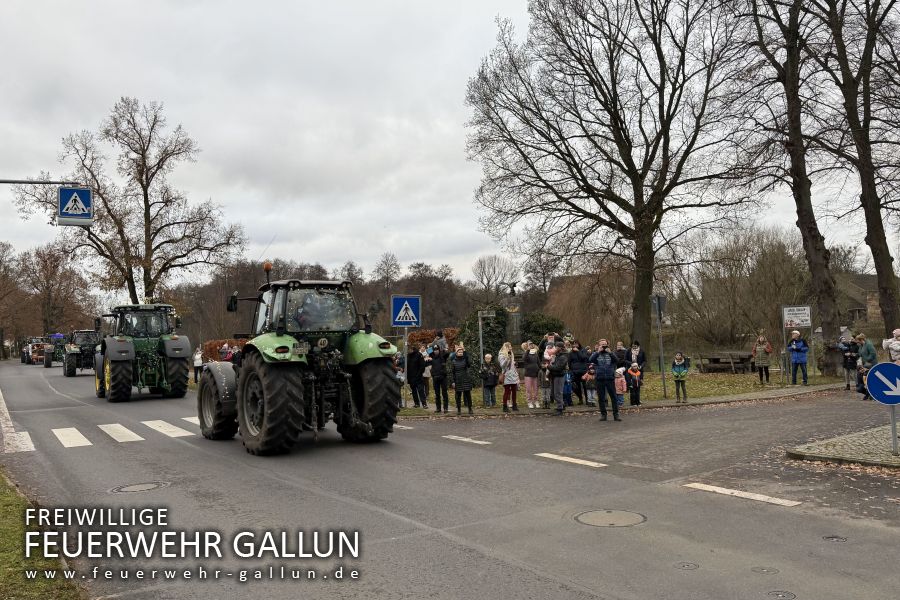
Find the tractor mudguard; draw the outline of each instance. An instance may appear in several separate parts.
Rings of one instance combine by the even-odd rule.
[[[172,358],[189,358],[192,354],[190,342],[187,336],[179,335],[175,337],[164,336],[161,340],[165,356]]]
[[[348,338],[344,355],[344,363],[348,365],[356,365],[368,359],[391,357],[397,352],[397,348],[378,335],[373,333],[369,334],[362,331],[353,334]]]
[[[233,364],[229,362],[213,361],[204,364],[203,369],[211,373],[214,378],[220,395],[219,400],[222,407],[223,414],[228,415],[236,415],[237,389],[237,378],[235,369]]]
[[[294,352],[295,345],[299,344],[295,338],[289,335],[285,335],[279,336],[275,333],[266,333],[255,338],[243,347],[243,353],[245,357],[251,348],[255,348],[260,354],[265,362],[294,362],[307,364],[307,359],[305,354],[298,354]],[[284,347],[288,348],[289,352],[278,353],[276,350]]]
[[[135,351],[132,339],[118,339],[112,336],[107,336],[104,341],[105,350],[104,354],[111,362],[124,361],[133,361],[135,357]]]

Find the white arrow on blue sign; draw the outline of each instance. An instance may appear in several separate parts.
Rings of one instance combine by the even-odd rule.
[[[419,327],[421,320],[421,297],[417,295],[391,295],[391,305],[392,327]]]
[[[866,381],[866,385],[869,395],[878,402],[888,405],[895,405],[900,404],[900,366],[893,363],[879,363],[872,367],[869,372]]]
[[[84,227],[90,227],[93,222],[93,210],[92,193],[89,188],[59,187],[58,192],[58,202],[57,225],[72,225]]]

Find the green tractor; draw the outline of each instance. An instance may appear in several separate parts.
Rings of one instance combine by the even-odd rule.
[[[101,316],[112,320],[112,330],[99,341],[99,350],[94,354],[96,396],[111,402],[121,402],[130,400],[133,387],[137,387],[139,392],[146,388],[152,393],[172,398],[183,398],[188,388],[189,367],[188,362],[191,355],[191,347],[188,338],[175,332],[175,328],[181,326],[180,318],[175,316],[173,306],[165,304],[144,304],[114,307],[112,313]],[[102,321],[99,317],[95,322],[97,332],[101,329]]]
[[[400,400],[400,389],[390,360],[397,348],[373,332],[367,316],[358,313],[349,281],[304,281],[291,279],[268,282],[259,288],[258,296],[238,299],[237,292],[230,297],[227,310],[235,313],[239,299],[256,303],[249,334],[236,334],[235,338],[248,340],[243,347],[241,367],[223,361],[205,364],[198,388],[198,413],[202,435],[213,440],[231,439],[239,430],[244,448],[253,455],[272,455],[290,451],[303,431],[319,431],[330,418],[344,439],[353,442],[372,442],[384,439],[393,431]],[[265,263],[267,281],[272,265]]]
[[[54,362],[62,362],[65,355],[65,346],[66,342],[64,334],[58,333],[48,335],[49,343],[46,347],[43,359],[44,368],[51,368]]]
[[[63,361],[63,375],[67,377],[73,377],[77,375],[77,370],[94,369],[94,355],[95,349],[100,340],[98,332],[91,330],[76,330],[69,335],[65,348],[65,355]]]

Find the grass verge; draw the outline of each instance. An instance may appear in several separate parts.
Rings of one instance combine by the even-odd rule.
[[[24,574],[25,569],[36,570],[42,575],[44,570],[58,570],[63,567],[57,559],[41,558],[25,559],[24,544],[24,512],[29,503],[20,496],[4,475],[0,472],[0,598],[20,600],[82,600],[87,597],[81,588],[71,581],[65,581],[59,573],[55,579],[47,579],[42,576],[32,580],[26,580]]]

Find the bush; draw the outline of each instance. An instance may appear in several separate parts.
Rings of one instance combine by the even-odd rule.
[[[430,344],[436,337],[438,329],[415,329],[409,333],[409,344],[413,345],[420,344]],[[454,345],[459,338],[459,328],[443,328],[442,331],[450,349],[452,350]]]
[[[468,315],[459,332],[459,336],[469,354],[473,366],[480,364],[479,345],[478,310],[492,310],[496,313],[494,318],[482,319],[483,344],[485,353],[495,354],[506,340],[506,333],[508,318],[507,310],[498,304],[492,304],[477,309]]]
[[[530,340],[537,344],[547,333],[557,332],[561,335],[565,332],[565,324],[558,318],[537,311],[524,314],[523,321],[523,336],[525,340]]]

